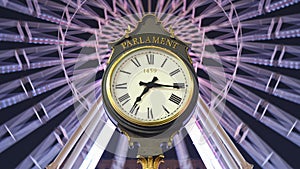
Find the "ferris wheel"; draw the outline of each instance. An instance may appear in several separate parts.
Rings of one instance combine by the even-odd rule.
[[[156,15],[166,29],[171,28],[179,39],[191,44],[190,54],[199,84],[199,94],[218,121],[248,161],[254,164],[255,168],[296,168],[299,164],[298,160],[300,141],[299,107],[300,109],[300,45],[300,17],[298,0],[239,0],[235,1],[227,0],[182,1],[178,0],[139,1],[135,0],[46,0],[0,0],[0,7],[0,155],[1,163],[13,168],[45,168],[57,155],[74,133],[81,125],[85,116],[97,104],[98,115],[96,129],[98,134],[89,134],[95,141],[100,133],[105,133],[104,150],[98,154],[100,158],[112,138],[115,131],[113,126],[105,114],[101,100],[101,88],[102,76],[111,52],[108,44],[122,37],[129,28],[134,29],[145,13],[151,13]],[[93,144],[91,140],[86,140],[85,147],[82,147],[80,157],[87,158]],[[196,145],[198,135],[187,130],[187,134]],[[200,116],[194,116],[194,120],[199,122],[199,128],[194,133],[201,132]],[[209,137],[211,133],[204,133]]]

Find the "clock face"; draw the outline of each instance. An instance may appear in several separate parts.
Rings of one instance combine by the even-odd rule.
[[[145,126],[153,126],[167,123],[175,119],[185,110],[191,99],[193,93],[194,87],[191,74],[186,65],[178,56],[163,48],[151,46],[134,49],[124,54],[113,63],[111,68],[108,73],[108,77],[106,85],[109,100],[113,107],[120,116],[133,123]]]

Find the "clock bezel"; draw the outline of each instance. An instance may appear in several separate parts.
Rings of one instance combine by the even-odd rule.
[[[129,122],[130,123],[146,127],[152,127],[164,125],[169,123],[173,121],[179,117],[179,116],[185,112],[189,104],[193,97],[195,83],[193,79],[193,74],[183,59],[173,52],[172,51],[162,47],[150,45],[146,45],[144,46],[140,46],[129,50],[123,53],[118,57],[114,61],[109,67],[105,81],[105,89],[108,99],[109,102],[115,113],[123,119]],[[169,55],[180,62],[181,66],[185,66],[185,69],[188,71],[187,80],[189,84],[189,88],[187,92],[191,92],[188,96],[187,101],[185,101],[185,105],[180,106],[179,110],[169,117],[162,119],[155,120],[151,121],[142,121],[135,118],[131,117],[126,113],[118,106],[117,101],[113,98],[112,94],[112,90],[114,90],[111,86],[113,77],[112,76],[117,66],[120,62],[122,60],[128,56],[130,54],[139,50],[143,50],[144,49],[155,49],[160,50],[167,53]]]

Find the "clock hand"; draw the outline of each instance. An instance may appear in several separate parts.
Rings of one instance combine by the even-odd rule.
[[[150,83],[149,81],[150,84],[153,83],[158,80],[158,79],[155,75]]]
[[[149,87],[146,86],[143,91],[141,95],[137,97],[131,109],[130,110],[131,113],[133,113],[133,112],[137,106],[137,103],[141,101],[142,96],[148,92],[149,91]]]
[[[151,84],[155,84],[153,83],[159,79],[155,76],[154,76],[151,82],[148,82],[148,83],[140,81],[139,84],[141,87],[143,85],[149,88],[152,88],[154,86]]]
[[[180,86],[174,85],[167,85],[163,84],[153,83],[154,86],[152,87],[172,87],[178,89],[180,88]]]
[[[151,84],[158,80],[158,79],[157,77],[153,77],[152,81],[144,84],[146,84],[146,86],[140,96],[137,97],[130,111],[132,113],[137,106],[137,103],[141,101],[142,97],[142,96],[148,92],[151,87],[152,89]]]
[[[145,83],[141,81],[140,82],[139,84],[141,85],[145,85],[151,87],[149,88],[156,87],[172,87],[177,89],[182,88],[184,88],[184,86],[176,85],[168,85],[156,83],[152,83],[148,84],[150,83]]]
[[[150,84],[152,84],[159,79],[157,77],[153,77],[152,81],[147,83],[146,82],[146,86],[140,96],[136,98],[136,102],[142,101],[141,100],[142,96],[148,92],[151,87],[152,89],[152,85]]]

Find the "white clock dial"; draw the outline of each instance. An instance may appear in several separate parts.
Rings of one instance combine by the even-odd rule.
[[[115,62],[111,70],[107,86],[110,90],[110,95],[112,104],[121,116],[132,122],[144,125],[150,125],[166,123],[178,117],[186,108],[192,96],[194,83],[191,79],[191,74],[183,61],[176,55],[162,48],[156,47],[143,48],[135,49],[125,54]]]

